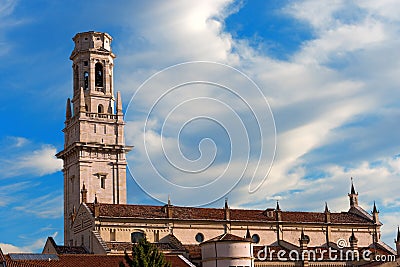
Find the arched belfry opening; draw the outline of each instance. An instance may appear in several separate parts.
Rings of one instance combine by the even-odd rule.
[[[88,72],[84,72],[84,89],[87,90],[88,90],[89,84],[89,74]]]
[[[104,113],[104,108],[102,104],[99,104],[98,107],[98,113]]]
[[[95,64],[95,86],[98,87],[103,87],[103,65],[99,62]]]

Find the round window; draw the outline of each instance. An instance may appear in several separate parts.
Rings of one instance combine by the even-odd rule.
[[[253,234],[252,237],[252,241],[255,243],[259,243],[260,242],[260,238],[258,234]]]
[[[197,233],[195,237],[195,240],[200,243],[204,241],[204,235],[201,233]]]

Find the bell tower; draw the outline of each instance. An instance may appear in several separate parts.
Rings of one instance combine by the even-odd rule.
[[[67,100],[64,134],[64,149],[55,156],[63,159],[64,187],[64,244],[70,244],[70,238],[71,225],[76,215],[76,211],[82,202],[94,202],[96,195],[98,202],[114,204],[126,204],[126,153],[130,151],[132,147],[125,146],[124,137],[124,126],[121,97],[118,91],[116,100],[114,96],[113,79],[113,61],[115,57],[111,49],[112,37],[106,33],[90,31],[76,34],[73,39],[75,46],[70,57],[72,61],[73,79],[73,98]]]

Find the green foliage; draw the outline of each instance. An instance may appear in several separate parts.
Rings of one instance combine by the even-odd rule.
[[[145,239],[141,239],[137,244],[133,245],[132,258],[125,252],[125,260],[126,264],[120,261],[120,267],[171,267],[170,263],[166,261],[164,256],[157,248],[157,247],[152,244]]]

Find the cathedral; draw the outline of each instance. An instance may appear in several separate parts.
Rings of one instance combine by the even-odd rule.
[[[371,214],[358,205],[358,194],[352,181],[350,186],[349,199],[349,210],[342,212],[330,212],[327,204],[321,206],[321,212],[300,212],[281,209],[280,205],[262,210],[232,209],[227,200],[222,208],[200,208],[175,206],[170,201],[164,206],[127,204],[126,177],[126,154],[133,148],[126,145],[124,139],[124,124],[121,94],[115,90],[113,83],[113,70],[115,56],[112,51],[112,37],[106,33],[89,31],[76,34],[73,39],[75,46],[71,56],[73,75],[73,97],[67,100],[64,133],[64,148],[56,156],[63,160],[64,190],[64,245],[57,245],[51,237],[47,240],[43,253],[67,254],[72,253],[87,253],[107,255],[123,255],[125,251],[129,251],[138,240],[145,238],[154,244],[166,255],[178,255],[192,266],[349,266],[346,259],[341,259],[331,262],[326,259],[322,262],[305,261],[280,262],[275,253],[266,258],[267,251],[302,251],[307,250],[320,252],[331,249],[363,252],[369,250],[375,255],[395,256],[400,254],[400,231],[396,239],[397,252],[381,240],[381,223],[379,219],[379,212],[375,204]]]

